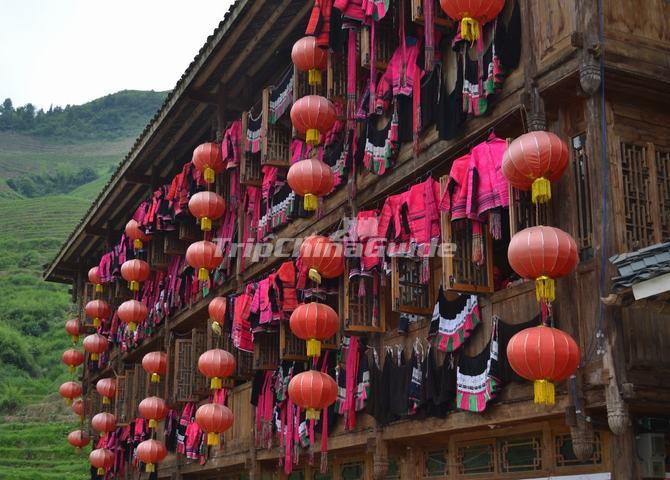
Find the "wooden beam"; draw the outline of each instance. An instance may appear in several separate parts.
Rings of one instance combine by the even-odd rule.
[[[216,95],[211,94],[203,91],[196,90],[192,90],[187,92],[186,96],[190,99],[203,103],[217,105],[217,100]]]

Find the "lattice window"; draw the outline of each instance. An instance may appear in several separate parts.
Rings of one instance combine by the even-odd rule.
[[[533,205],[531,198],[531,191],[521,191],[509,186],[509,192],[510,204],[509,208],[510,226],[510,237],[519,231],[532,226],[545,225],[550,224],[548,216],[548,210],[546,205]]]
[[[306,342],[303,340],[295,336],[291,331],[288,322],[285,321],[280,323],[279,339],[280,345],[280,360],[285,361],[308,361],[309,359],[306,353]],[[321,349],[337,349],[339,346],[339,335],[337,334],[329,339],[322,342]]]
[[[279,332],[275,332],[267,333],[266,332],[254,334],[253,366],[255,370],[274,370],[279,363],[280,352],[279,337]]]
[[[423,265],[423,259],[415,257],[392,257],[391,262],[391,271],[392,305],[394,311],[414,314],[425,315],[431,314],[433,308],[434,302],[430,287],[430,283],[423,283],[421,280]]]
[[[475,263],[472,258],[473,245],[472,224],[469,220],[459,220],[452,222],[448,220],[446,214],[442,213],[442,240],[447,247],[442,256],[443,268],[443,279],[442,283],[445,289],[463,292],[474,292],[485,293],[494,291],[493,274],[492,238],[486,224],[482,225],[483,235],[483,264]]]
[[[127,424],[130,420],[130,415],[127,409],[129,392],[128,385],[128,379],[126,375],[118,375],[116,378],[116,392],[114,408],[114,412],[117,420],[117,424],[122,425]]]
[[[207,347],[207,330],[204,328],[193,328],[191,338],[192,342],[191,357],[191,363],[194,367],[194,374],[192,389],[192,395],[196,398],[204,398],[208,396],[209,392],[209,380],[197,370],[197,365],[200,355],[206,351]]]
[[[250,153],[246,147],[247,143],[246,138],[243,139],[242,157],[240,167],[240,183],[247,185],[260,186],[262,177],[261,174],[261,152],[254,153]],[[245,111],[242,115],[242,135],[246,137],[250,120],[250,113]]]
[[[196,241],[201,239],[201,233],[195,219],[187,216],[187,219],[179,223],[178,235],[179,239],[187,242],[188,243]]]
[[[621,142],[621,165],[623,176],[623,186],[626,242],[628,248],[635,249],[655,243],[654,226],[652,215],[653,205],[651,195],[650,165],[649,165],[646,146]]]
[[[385,70],[390,60],[398,45],[398,35],[392,24],[391,15],[387,15],[384,20],[376,25],[375,39],[376,51],[376,67],[381,73]],[[363,27],[360,32],[361,67],[370,68],[371,52],[370,44],[371,38],[369,27]]]
[[[148,248],[149,250],[149,255],[148,262],[151,266],[152,269],[164,271],[168,269],[169,263],[169,256],[165,253],[164,246],[164,241],[159,237],[155,236],[150,243]]]
[[[321,86],[310,86],[308,83],[308,72],[301,72],[294,67],[293,96],[294,101],[304,96],[313,94],[322,96],[326,94],[326,87],[329,81],[326,77],[330,74],[327,72],[322,72],[322,82]]]
[[[242,351],[234,346],[229,333],[223,331],[221,336],[214,335],[211,329],[212,320],[208,318],[207,343],[207,349],[220,348],[229,352],[235,357],[236,365],[235,373],[232,375],[232,379],[243,380],[247,380],[253,377],[253,353]]]
[[[290,149],[292,137],[291,129],[279,121],[270,124],[270,102],[271,88],[264,88],[262,96],[262,106],[263,110],[262,117],[261,160],[261,165],[268,165],[280,167],[290,167],[291,154]]]
[[[438,0],[433,0],[434,4],[434,13],[435,11],[434,24],[437,26],[448,28],[452,28],[454,22],[446,14],[442,9]],[[411,0],[411,9],[412,21],[421,25],[425,24],[423,12],[423,6],[424,0]]]
[[[659,209],[660,216],[659,220],[660,224],[661,242],[670,238],[670,149],[665,149],[657,148],[655,154],[656,177],[658,186],[659,205]]]
[[[357,275],[351,278],[347,267],[344,276],[344,296],[343,307],[344,327],[345,331],[354,332],[381,332],[385,331],[385,319],[384,304],[378,277],[377,278],[377,288],[378,292],[374,294],[375,288],[374,284],[375,280],[372,276],[364,275]],[[375,273],[372,275],[379,275]]]
[[[395,458],[389,458],[388,463],[388,468],[386,473],[383,480],[401,480],[401,473],[400,462]]]
[[[186,250],[186,246],[184,242],[179,239],[175,233],[167,233],[163,238],[163,250],[166,255],[183,255]]]
[[[582,461],[576,458],[573,450],[572,439],[569,433],[556,436],[554,440],[555,448],[555,461],[557,467],[569,467],[589,465],[599,465],[603,463],[602,449],[602,445],[600,433],[595,432],[594,439],[594,448],[593,455],[588,459]]]
[[[328,56],[327,96],[327,98],[334,101],[337,100],[345,102],[347,97],[347,60],[346,55],[331,52]]]
[[[85,307],[87,303],[95,298],[95,285],[86,281],[82,287],[79,306],[79,317],[81,322],[83,326],[93,326],[93,320],[87,317],[85,313]]]
[[[138,405],[143,399],[147,397],[147,390],[149,379],[145,371],[140,364],[135,364],[134,369],[133,397],[134,401],[132,407],[131,416],[138,416]]]
[[[583,261],[593,257],[593,227],[591,203],[591,195],[590,172],[589,160],[586,151],[586,134],[581,134],[572,138],[572,163],[574,174],[577,210],[577,234],[575,239],[577,243],[580,254],[580,259]]]
[[[504,438],[498,440],[498,448],[500,467],[500,473],[509,473],[542,470],[542,454],[541,433],[536,435],[513,438]]]
[[[493,444],[487,443],[485,444],[472,444],[459,446],[457,450],[457,463],[459,473],[468,475],[477,474],[493,473],[495,471],[494,452],[494,448]]]
[[[449,472],[448,465],[448,453],[446,449],[438,450],[426,452],[424,460],[424,478],[438,478],[447,476]]]
[[[191,400],[192,387],[194,376],[194,367],[192,363],[192,340],[190,339],[179,339],[175,340],[174,357],[174,368],[172,385],[175,401],[180,402],[186,402]]]
[[[346,463],[341,465],[340,476],[342,480],[364,480],[365,471],[364,462],[356,462],[354,463]]]

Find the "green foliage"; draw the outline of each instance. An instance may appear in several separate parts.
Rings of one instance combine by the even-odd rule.
[[[65,193],[69,192],[80,186],[84,185],[97,179],[98,175],[91,167],[84,167],[75,171],[68,171],[69,169],[60,168],[53,172],[42,174],[21,176],[7,180],[7,185],[19,194],[30,198]]]

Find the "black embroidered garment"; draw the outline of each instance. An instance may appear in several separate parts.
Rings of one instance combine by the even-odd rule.
[[[497,381],[491,374],[492,369],[491,348],[490,341],[480,353],[473,357],[469,357],[463,353],[460,353],[457,370],[457,387],[456,404],[459,409],[475,412],[483,412],[488,402],[493,399]]]
[[[480,322],[480,313],[478,303],[477,295],[460,295],[456,300],[448,301],[441,286],[438,295],[438,300],[434,308],[431,320],[429,334],[429,338],[437,337],[436,344],[441,351],[452,352],[458,349],[465,341]]]

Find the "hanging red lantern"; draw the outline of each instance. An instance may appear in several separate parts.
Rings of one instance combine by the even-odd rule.
[[[95,292],[99,293],[103,291],[102,281],[101,280],[98,274],[98,268],[99,267],[95,266],[90,269],[89,268],[88,277],[89,282],[95,285]]]
[[[133,248],[136,250],[141,250],[143,247],[145,242],[151,241],[151,236],[147,235],[136,220],[132,219],[128,221],[125,227],[125,233],[133,242]]]
[[[148,421],[149,428],[155,429],[157,426],[157,422],[163,420],[166,416],[168,412],[168,408],[165,401],[161,398],[154,396],[145,398],[141,401],[138,407],[139,414]]]
[[[307,95],[295,101],[291,109],[290,116],[293,125],[299,133],[306,135],[306,141],[308,145],[317,146],[320,142],[321,134],[330,130],[333,126],[337,117],[336,110],[333,104],[324,97],[317,95]]]
[[[75,369],[84,362],[84,354],[80,351],[76,349],[72,348],[65,351],[62,355],[62,360],[64,364],[68,366],[71,373],[74,373]]]
[[[556,135],[550,132],[542,131],[534,131],[522,135],[513,141],[508,147],[503,155],[502,172],[512,186],[523,191],[532,190],[532,203],[545,203],[551,199],[551,184],[561,177],[569,163],[569,154],[567,145]]]
[[[233,415],[230,409],[224,405],[212,403],[201,405],[196,412],[195,420],[202,431],[207,433],[207,446],[219,445],[220,441],[220,435],[227,430],[233,425]]]
[[[306,340],[307,344],[307,355],[310,357],[316,357],[320,356],[321,350],[321,341],[330,338],[338,332],[339,328],[339,316],[329,305],[313,302],[299,305],[293,312],[290,317],[290,328],[294,335],[301,339]]]
[[[71,319],[66,322],[65,327],[66,332],[70,335],[73,344],[77,343],[79,339],[80,329],[80,323],[78,319]]]
[[[465,40],[471,42],[477,41],[481,35],[481,26],[493,20],[502,10],[506,0],[440,0],[440,4],[444,12],[453,19],[461,22],[461,37]]]
[[[77,451],[79,451],[84,447],[88,445],[90,441],[90,437],[87,431],[81,430],[76,430],[69,433],[67,438],[69,443],[76,448]]]
[[[81,384],[73,381],[69,381],[62,384],[59,388],[59,393],[66,401],[66,405],[72,405],[74,399],[82,395],[82,388]]]
[[[139,301],[132,299],[124,302],[118,307],[117,312],[119,318],[128,325],[128,330],[133,333],[136,329],[137,325],[147,318],[148,314],[148,309],[146,305]]]
[[[331,241],[328,237],[313,235],[305,239],[301,245],[299,253],[299,258],[303,268],[308,269],[308,274],[310,279],[317,283],[321,283],[321,278],[335,278],[343,274],[344,268],[343,248],[341,244]]]
[[[212,227],[212,221],[221,217],[225,211],[225,202],[223,198],[215,192],[207,191],[202,191],[193,195],[189,201],[188,206],[190,213],[200,221],[200,226],[202,231],[211,231]]]
[[[111,450],[104,448],[100,448],[92,451],[89,456],[89,461],[93,467],[97,468],[97,475],[101,476],[105,475],[107,469],[111,468],[114,463],[114,454]]]
[[[316,158],[312,158],[299,161],[290,166],[287,176],[287,181],[292,190],[297,194],[304,197],[304,208],[307,212],[316,210],[318,206],[317,197],[321,197],[326,195],[332,191],[334,184],[334,176],[330,167],[322,161]]]
[[[90,335],[86,336],[83,342],[84,349],[90,354],[90,359],[96,362],[99,358],[99,355],[103,353],[107,349],[108,345],[108,340],[103,336],[97,333],[95,333]]]
[[[308,84],[312,86],[317,86],[322,84],[322,70],[327,69],[327,50],[318,47],[315,36],[307,36],[296,41],[292,48],[291,57],[293,63],[299,71],[308,72]]]
[[[104,378],[97,381],[96,385],[96,389],[98,393],[102,396],[102,404],[110,404],[112,399],[115,398],[116,392],[116,380],[113,378]]]
[[[536,279],[536,297],[539,302],[552,302],[555,298],[555,279],[566,275],[572,272],[578,263],[578,256],[576,242],[569,234],[555,227],[541,226],[536,226],[522,230],[513,236],[508,247],[508,257],[509,263],[513,270],[522,277],[528,279]]]
[[[507,350],[508,361],[515,372],[525,379],[534,381],[534,389],[535,403],[550,405],[555,404],[555,393],[554,382],[563,381],[575,373],[580,361],[580,353],[579,348],[573,338],[566,333],[558,329],[546,326],[538,326],[525,329],[513,336],[508,343]]]
[[[106,412],[102,412],[93,416],[91,420],[91,427],[95,430],[103,437],[108,433],[114,431],[116,427],[116,418],[113,414]]]
[[[208,305],[208,310],[209,316],[212,320],[212,329],[220,335],[222,327],[225,321],[225,318],[227,306],[227,299],[224,297],[214,297]]]
[[[83,400],[82,399],[78,399],[74,401],[73,402],[71,406],[71,410],[77,415],[82,418],[85,416],[85,404]]]
[[[223,253],[217,244],[206,240],[191,243],[186,252],[186,262],[192,267],[198,271],[198,281],[205,281],[209,280],[209,271],[218,267],[223,260]]]
[[[326,374],[315,370],[309,370],[296,375],[290,380],[288,388],[288,395],[293,403],[306,410],[306,418],[311,419],[318,420],[320,416],[320,410],[326,408],[334,403],[337,397],[337,385],[333,378]]]
[[[205,143],[198,146],[193,152],[192,161],[197,170],[203,173],[204,180],[210,184],[215,182],[215,173],[221,173],[225,168],[225,164],[222,158],[220,145],[213,143]]]
[[[222,388],[222,378],[227,378],[235,372],[236,364],[234,356],[230,353],[221,349],[212,349],[201,354],[198,360],[198,369],[204,376],[211,378],[210,387],[214,391]]]
[[[142,360],[142,366],[145,371],[151,375],[151,383],[160,383],[160,375],[165,375],[167,368],[167,356],[166,352],[156,351],[154,352],[150,352],[145,355]]]
[[[155,472],[155,464],[161,462],[167,455],[167,450],[165,446],[162,442],[152,439],[141,442],[136,449],[136,455],[139,460],[146,465],[145,472]]]
[[[92,319],[93,325],[95,327],[99,327],[102,320],[107,318],[110,316],[111,310],[108,304],[103,300],[99,299],[95,299],[90,301],[86,304],[85,309],[86,316]]]
[[[146,281],[150,275],[150,268],[147,262],[139,259],[132,259],[124,262],[121,267],[121,275],[125,280],[129,282],[129,287],[131,291],[138,291],[140,282]]]

